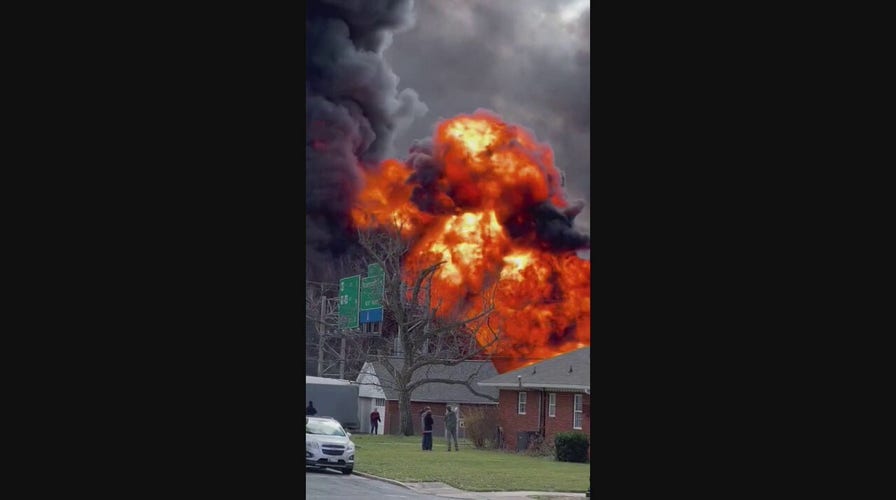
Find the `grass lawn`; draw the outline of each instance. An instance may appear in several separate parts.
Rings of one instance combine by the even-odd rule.
[[[420,482],[439,481],[467,491],[529,491],[584,492],[589,488],[590,464],[558,462],[551,457],[534,457],[490,450],[478,450],[464,440],[460,440],[460,452],[448,452],[445,438],[433,438],[433,451],[424,453],[421,449],[421,436],[364,435],[357,434],[351,437],[356,444],[356,457],[355,470],[403,482]]]

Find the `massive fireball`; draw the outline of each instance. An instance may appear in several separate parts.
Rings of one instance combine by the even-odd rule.
[[[436,127],[427,176],[399,160],[387,160],[368,174],[352,215],[357,228],[373,228],[386,224],[402,228],[402,233],[412,244],[403,266],[406,279],[411,280],[423,269],[436,262],[445,262],[433,278],[434,306],[441,317],[475,317],[492,301],[494,309],[489,322],[501,336],[501,341],[489,348],[497,370],[501,373],[590,344],[590,261],[578,257],[573,250],[557,250],[536,235],[534,208],[547,203],[561,210],[568,207],[550,147],[537,142],[525,129],[509,125],[489,113],[479,112],[443,121]],[[480,341],[486,341],[486,332],[480,331]]]

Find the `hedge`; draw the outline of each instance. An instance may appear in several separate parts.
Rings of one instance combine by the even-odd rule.
[[[579,432],[563,432],[555,435],[555,440],[556,460],[566,462],[578,462],[583,463],[587,462],[589,442],[587,434]]]

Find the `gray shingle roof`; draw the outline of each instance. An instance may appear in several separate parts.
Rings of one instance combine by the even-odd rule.
[[[590,389],[590,347],[585,347],[555,357],[550,359],[483,380],[479,384],[483,389],[490,388],[518,388],[521,381],[523,388],[546,388],[579,390]]]
[[[478,392],[498,398],[498,388],[477,386],[476,382],[492,377],[498,373],[490,361],[466,361],[454,366],[434,365],[427,366],[417,370],[412,378],[412,382],[425,378],[435,379],[466,380],[472,376],[472,385]],[[485,403],[497,403],[484,397],[471,393],[465,385],[441,383],[434,382],[425,384],[415,389],[411,395],[411,401],[427,402],[474,403],[478,404]],[[398,395],[394,385],[394,380],[381,362],[375,360],[372,364],[388,400],[398,400]],[[389,358],[389,362],[398,370],[403,364],[403,360],[399,358]]]

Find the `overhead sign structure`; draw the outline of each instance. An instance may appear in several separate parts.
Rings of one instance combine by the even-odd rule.
[[[361,275],[357,275],[341,279],[339,287],[339,311],[340,325],[346,328],[359,328],[359,302]]]
[[[360,311],[360,323],[370,323],[382,321],[383,315],[383,311],[381,303],[384,287],[384,272],[380,265],[375,263],[368,265],[368,277],[362,279],[361,286]]]

